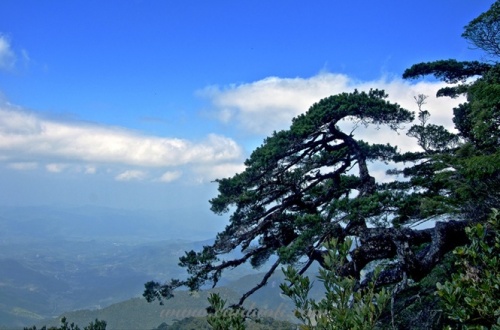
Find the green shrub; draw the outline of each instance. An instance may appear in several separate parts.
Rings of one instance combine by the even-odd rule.
[[[385,288],[375,289],[375,281],[380,271],[375,269],[375,275],[365,288],[357,290],[357,282],[356,278],[339,276],[332,270],[343,265],[346,259],[352,244],[351,239],[346,239],[342,244],[333,239],[327,246],[328,254],[325,260],[326,268],[321,270],[318,279],[323,283],[325,290],[325,296],[320,302],[308,297],[311,286],[310,278],[299,274],[293,267],[288,267],[284,272],[288,283],[284,283],[280,286],[284,294],[292,299],[296,306],[295,315],[302,323],[301,329],[358,329],[362,330],[374,328],[378,319],[390,300],[390,294]]]
[[[444,311],[451,322],[450,328],[454,326],[465,329],[500,329],[500,234],[500,213],[495,209],[486,224],[479,223],[465,229],[470,240],[470,244],[464,247],[458,247],[453,252],[459,259],[457,263],[458,271],[451,276],[451,280],[444,283],[437,283],[437,293],[441,299]]]

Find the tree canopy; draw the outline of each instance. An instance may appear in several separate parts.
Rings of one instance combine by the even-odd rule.
[[[439,91],[438,96],[466,95],[468,101],[451,110],[457,134],[430,122],[423,95],[416,96],[417,114],[389,101],[385,91],[375,89],[365,92],[356,91],[330,96],[312,105],[307,112],[294,118],[289,129],[273,133],[249,157],[244,171],[231,177],[217,180],[219,193],[210,201],[212,211],[218,214],[230,213],[230,223],[217,236],[215,242],[199,251],[190,251],[180,258],[180,266],[185,267],[190,275],[186,280],[173,280],[164,284],[148,281],[144,295],[149,301],[170,297],[175,289],[183,285],[195,291],[208,282],[215,286],[224,271],[248,262],[254,267],[266,265],[268,269],[261,282],[240,298],[240,305],[252,293],[262,287],[277,268],[286,265],[296,267],[301,275],[316,261],[326,268],[324,244],[332,239],[342,242],[351,238],[355,240],[346,260],[333,270],[340,276],[348,275],[360,280],[362,272],[370,262],[388,261],[378,277],[379,284],[397,283],[408,278],[418,281],[430,273],[449,251],[468,242],[465,228],[473,222],[484,222],[493,207],[499,208],[500,164],[500,68],[499,64],[446,60],[416,64],[404,72],[403,77],[409,80],[431,75],[453,85]],[[398,132],[404,123],[411,126],[407,134],[415,139],[421,151],[401,153],[394,145],[370,143],[356,138],[356,130],[344,133],[340,124],[346,120],[354,122],[360,130],[363,125],[386,126]],[[467,25],[463,36],[491,55],[499,55],[473,37],[498,26],[498,0],[490,10]],[[386,173],[394,179],[377,182],[371,172],[371,165],[374,161],[393,164],[394,168]],[[420,229],[413,225],[436,219],[434,227]],[[241,257],[227,258],[231,251],[241,251]],[[498,46],[498,39],[491,39]]]
[[[473,46],[483,50],[489,55],[495,58],[500,57],[500,2],[495,1],[489,10],[483,13],[468,24],[464,29],[462,36],[471,42]]]

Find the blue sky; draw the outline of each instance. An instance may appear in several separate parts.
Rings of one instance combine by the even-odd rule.
[[[394,102],[415,110],[413,96],[422,93],[430,96],[427,104],[435,122],[450,126],[451,107],[462,100],[435,99],[434,94],[441,84],[433,81],[408,82],[400,79],[404,69],[417,62],[451,58],[463,60],[481,59],[482,53],[472,49],[460,36],[464,25],[489,8],[493,0],[347,1],[166,1],[69,1],[1,0],[0,5],[0,168],[0,205],[95,205],[134,209],[209,208],[208,200],[216,194],[215,178],[230,176],[241,170],[244,159],[272,131],[288,127],[292,118],[323,97],[354,89],[385,88]],[[358,132],[374,141],[393,141],[394,137],[383,131]],[[396,138],[403,148],[414,148],[402,133]]]

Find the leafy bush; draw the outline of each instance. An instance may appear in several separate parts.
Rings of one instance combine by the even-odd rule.
[[[276,320],[270,317],[258,317],[258,309],[247,310],[239,306],[234,306],[226,307],[226,300],[222,299],[219,294],[210,294],[207,301],[211,304],[207,310],[208,312],[207,321],[213,330],[241,330],[245,329],[250,330],[285,330],[296,329],[296,325],[285,321]]]
[[[452,275],[451,281],[447,281],[443,284],[437,283],[437,293],[442,301],[444,311],[451,321],[451,325],[466,329],[500,329],[500,262],[499,258],[500,252],[500,213],[495,208],[489,220],[486,224],[479,223],[467,228],[466,232],[470,240],[470,245],[456,248],[453,252],[459,259],[457,263],[458,271]]]
[[[210,306],[207,310],[209,313],[207,320],[211,327],[215,330],[227,330],[225,329],[244,330],[245,328],[245,323],[246,313],[243,309],[237,308],[225,308],[226,300],[222,299],[219,294],[211,294],[208,298],[208,302],[210,303]]]
[[[295,315],[303,324],[301,329],[373,329],[382,312],[390,300],[390,294],[386,288],[376,289],[375,282],[380,270],[375,270],[374,277],[365,288],[357,289],[358,281],[352,277],[339,276],[334,270],[341,267],[347,259],[352,240],[348,238],[342,244],[335,240],[326,245],[328,252],[325,260],[326,268],[321,270],[318,279],[323,283],[325,290],[325,298],[318,302],[308,297],[311,286],[310,278],[301,275],[291,266],[284,271],[287,283],[281,285],[282,292],[294,301],[296,307]]]

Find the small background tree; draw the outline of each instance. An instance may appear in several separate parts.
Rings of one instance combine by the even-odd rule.
[[[52,327],[46,328],[48,327],[44,326],[38,330],[80,330],[81,328],[77,325],[74,323],[69,324],[66,318],[67,317],[62,317],[61,320],[61,325],[58,327]],[[82,329],[84,330],[106,330],[107,322],[105,321],[96,319],[95,321],[90,322],[87,326]],[[31,326],[33,327],[25,327],[24,330],[37,330],[36,326]]]

